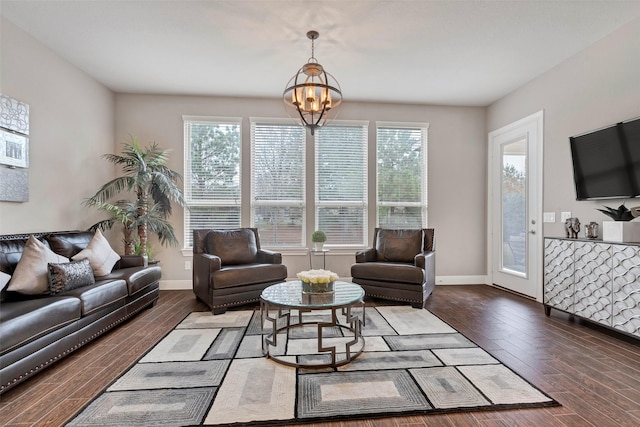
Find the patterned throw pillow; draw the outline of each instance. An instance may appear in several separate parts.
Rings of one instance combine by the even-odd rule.
[[[55,294],[66,291],[89,285],[93,285],[95,281],[92,269],[88,258],[67,263],[48,263],[48,278],[50,294]]]

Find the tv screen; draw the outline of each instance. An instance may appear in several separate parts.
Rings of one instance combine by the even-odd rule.
[[[624,122],[578,136],[570,137],[570,141],[577,200],[588,200],[614,198],[632,198],[640,195],[640,118],[630,121]]]

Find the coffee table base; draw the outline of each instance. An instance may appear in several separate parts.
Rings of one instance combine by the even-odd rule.
[[[351,310],[353,305],[338,307],[322,308],[322,310],[331,310],[331,322],[311,321],[303,321],[302,313],[316,311],[321,309],[310,309],[298,310],[298,323],[291,324],[291,308],[272,307],[268,302],[261,300],[260,305],[261,316],[262,350],[263,354],[274,361],[288,366],[308,368],[325,368],[330,367],[335,369],[352,361],[364,351],[364,339],[362,332],[365,316],[365,304],[361,300],[356,304],[362,307],[362,318]],[[317,325],[317,354],[309,355],[330,359],[328,363],[317,363],[311,360],[306,362],[286,360],[282,357],[291,357],[295,358],[298,356],[273,355],[270,350],[271,345],[277,348],[278,334],[290,331],[295,328],[301,328],[307,325]],[[336,346],[324,345],[323,329],[337,327],[350,333],[354,336],[350,341],[343,343],[345,352],[338,352]],[[272,325],[271,333],[264,333],[264,325],[267,320]],[[338,310],[342,310],[340,315],[345,316],[345,323],[340,323],[338,319]],[[284,319],[284,326],[278,327],[278,322],[282,323],[281,319]],[[277,313],[274,318],[270,314],[273,310]],[[337,357],[342,354],[345,357]]]

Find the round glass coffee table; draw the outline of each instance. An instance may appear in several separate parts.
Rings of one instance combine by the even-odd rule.
[[[260,299],[262,346],[263,354],[277,362],[293,367],[318,368],[331,367],[335,369],[352,361],[364,351],[364,338],[361,333],[365,317],[364,290],[357,284],[335,281],[333,292],[319,293],[303,293],[301,281],[288,281],[269,286],[262,293]],[[307,327],[316,324],[318,333],[313,336],[317,341],[317,351],[310,355],[287,355],[282,349],[287,347],[287,340],[294,333],[294,329]],[[341,331],[343,339],[329,338],[331,329]],[[267,322],[271,323],[271,328],[264,330]],[[352,310],[353,306],[361,307],[362,310]],[[297,312],[297,316],[292,316],[292,312]],[[277,336],[286,333],[286,337]]]

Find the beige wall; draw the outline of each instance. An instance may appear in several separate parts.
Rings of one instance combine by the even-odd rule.
[[[609,218],[595,210],[602,205],[617,207],[623,200],[585,201],[576,201],[569,143],[569,137],[618,122],[640,116],[640,19],[636,19],[622,28],[495,103],[488,108],[487,119],[488,131],[494,130],[540,110],[544,110],[544,182],[543,211],[556,213],[556,223],[544,224],[544,236],[561,236],[565,233],[559,220],[561,211],[569,211],[584,224],[595,221],[602,225],[602,221]],[[627,206],[640,206],[639,200],[629,200]]]
[[[569,136],[640,115],[640,54],[640,20],[636,20],[485,109],[459,107],[345,102],[340,119],[370,121],[371,141],[376,120],[429,122],[429,226],[436,228],[437,274],[441,282],[479,282],[486,273],[486,136],[488,132],[540,110],[545,111],[544,180],[544,211],[570,211],[584,223],[593,220],[600,222],[606,217],[594,210],[600,203],[575,201],[568,140]],[[182,132],[182,115],[240,116],[244,118],[244,145],[248,147],[248,117],[285,117],[280,99],[260,99],[114,94],[4,19],[1,30],[0,92],[30,104],[31,109],[30,162],[30,201],[26,203],[0,202],[0,233],[8,233],[85,228],[101,217],[98,213],[82,206],[82,201],[116,173],[99,155],[112,152],[133,134],[143,141],[154,141],[173,150],[171,168],[183,171]],[[159,249],[165,280],[189,282],[191,272],[184,268],[185,257],[180,249]],[[353,254],[333,251],[326,265],[346,277]],[[308,266],[304,255],[287,254],[285,258],[292,274]],[[555,236],[563,233],[559,222],[545,225],[544,235]],[[178,208],[171,219],[182,236],[182,211]],[[119,246],[119,236],[113,235],[112,244]],[[616,199],[605,204],[614,205],[622,201]],[[374,201],[375,193],[372,187],[369,197]]]
[[[437,275],[444,281],[481,283],[486,272],[485,242],[486,238],[486,146],[485,109],[351,102],[345,101],[339,120],[368,120],[370,124],[370,160],[374,159],[375,121],[429,122],[428,174],[429,226],[436,229],[437,263]],[[139,137],[142,142],[156,141],[164,148],[172,148],[171,168],[183,172],[183,115],[243,117],[243,150],[249,150],[249,117],[287,117],[281,99],[263,99],[117,94],[116,99],[116,139],[122,142],[133,136]],[[185,270],[184,262],[190,259],[174,248],[158,248],[158,256],[162,261],[163,277],[168,280],[189,280],[192,272]],[[350,275],[349,267],[354,260],[354,251],[332,251],[327,257],[327,266],[344,278]],[[289,269],[289,276],[308,268],[308,258],[298,250],[298,254],[284,251],[284,261]],[[182,211],[177,208],[171,220],[179,236],[183,235]],[[243,171],[243,191],[248,192],[248,171]],[[375,187],[371,186],[368,200],[375,201]],[[242,220],[248,225],[248,215]],[[374,183],[372,174],[369,182]]]
[[[30,201],[26,203],[0,202],[0,234],[85,228],[104,216],[94,210],[82,206],[82,201],[115,175],[115,169],[99,156],[119,150],[119,145],[135,135],[143,142],[153,141],[173,150],[170,167],[178,171],[183,171],[183,115],[239,116],[244,118],[244,146],[248,147],[248,117],[287,117],[280,99],[251,99],[184,96],[149,96],[113,93],[4,19],[2,23],[1,92],[31,105]],[[486,272],[485,244],[486,240],[486,120],[484,108],[346,102],[339,117],[346,120],[370,120],[370,143],[375,139],[375,121],[429,122],[430,126],[428,172],[429,226],[436,228],[437,275],[441,283],[482,283]],[[191,258],[175,248],[159,248],[156,253],[162,261],[164,281],[190,286],[191,273],[183,265]],[[326,265],[344,277],[349,276],[349,266],[354,261],[353,252],[331,251]],[[306,254],[286,253],[285,258],[291,275],[309,267]],[[179,237],[183,232],[182,210],[176,209],[172,219]],[[113,246],[121,251],[120,234],[116,232],[109,237]],[[372,186],[368,198],[375,201],[375,190]],[[370,158],[374,159],[374,147],[371,143]]]
[[[24,203],[0,202],[0,234],[77,229],[84,229],[97,221],[98,213],[82,206],[82,201],[93,194],[101,185],[113,176],[113,168],[98,156],[113,151],[114,131],[114,95],[102,85],[58,56],[8,21],[3,19],[1,23],[1,49],[0,92],[30,105],[29,201]]]

